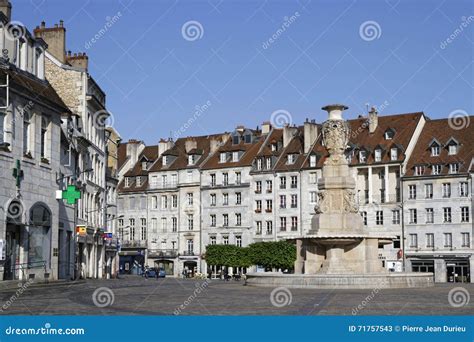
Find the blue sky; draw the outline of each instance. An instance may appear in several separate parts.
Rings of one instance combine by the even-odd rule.
[[[473,115],[474,2],[468,0],[450,1],[377,0],[367,1],[320,0],[278,1],[199,1],[105,0],[99,1],[13,0],[13,19],[24,23],[31,30],[44,19],[49,27],[63,18],[67,31],[67,49],[88,54],[91,74],[107,94],[108,109],[113,115],[114,125],[124,139],[137,138],[154,145],[161,138],[172,136],[202,135],[232,130],[240,124],[253,128],[272,117],[272,113],[290,113],[283,119],[299,125],[307,118],[324,121],[326,115],[320,108],[329,103],[342,103],[349,106],[346,116],[350,118],[366,112],[366,104],[378,106],[381,115],[388,114],[423,111],[432,118],[447,117],[452,111],[463,110]],[[99,33],[115,15],[114,21],[103,35]],[[183,32],[183,25],[191,21],[191,30]],[[90,43],[97,34],[99,39]]]

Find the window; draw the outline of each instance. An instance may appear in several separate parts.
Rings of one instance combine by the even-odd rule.
[[[360,213],[363,219],[363,222],[366,227],[367,225],[367,212],[365,211],[363,211]]]
[[[145,218],[141,218],[141,240],[147,240],[147,231],[146,220]]]
[[[172,195],[172,206],[173,208],[177,208],[178,204],[178,199],[177,195]]]
[[[256,181],[255,186],[256,184],[255,191],[257,193],[261,193],[262,189],[262,182],[260,181]]]
[[[284,177],[280,177],[280,189],[286,189],[286,177],[282,176]]]
[[[228,200],[229,198],[228,193],[223,193],[223,205],[228,205]]]
[[[4,112],[0,111],[0,144],[4,143],[5,141],[4,137],[5,133],[5,120],[6,116]],[[4,96],[3,94],[2,96]]]
[[[262,168],[262,159],[258,158],[260,159],[257,159],[257,170],[261,170]]]
[[[470,247],[470,234],[468,233],[461,233],[462,243],[462,247]]]
[[[192,206],[193,204],[193,193],[187,193],[187,202],[188,206]]]
[[[449,223],[452,222],[451,209],[450,207],[447,207],[443,208],[443,220],[445,223]]]
[[[391,161],[395,161],[398,160],[398,149],[396,148],[391,148],[390,155]]]
[[[162,157],[162,166],[166,166],[168,163],[168,155],[167,157],[166,155]]]
[[[439,156],[440,152],[440,146],[438,145],[433,145],[431,148],[431,156]]]
[[[272,200],[266,200],[266,212],[272,212]]]
[[[211,227],[215,227],[216,225],[216,216],[217,215],[214,214],[210,215],[210,225]]]
[[[272,165],[272,159],[270,158],[266,158],[266,167],[267,171],[269,169],[271,169]]]
[[[359,151],[359,162],[361,163],[365,163],[366,161],[366,151]]]
[[[389,140],[393,139],[395,133],[394,132],[392,129],[388,129],[385,133],[384,135],[385,139],[385,140]]]
[[[425,198],[428,199],[432,199],[433,197],[433,184],[429,183],[431,184],[425,184]]]
[[[260,213],[262,210],[262,204],[261,200],[257,200],[255,201],[256,203],[256,210],[254,210],[258,213]]]
[[[167,187],[167,175],[162,175],[162,187],[165,188]]]
[[[157,196],[152,196],[151,201],[151,206],[153,209],[157,209],[158,207],[158,201]]]
[[[176,187],[177,185],[177,174],[172,174],[171,177],[171,187]]]
[[[309,175],[309,183],[312,184],[316,184],[317,182],[317,176],[316,172],[311,172]]]
[[[236,199],[236,205],[240,205],[242,203],[242,199],[241,192],[237,192],[235,193]]]
[[[462,197],[467,197],[469,193],[468,187],[468,183],[466,182],[460,182],[459,185],[459,196]]]
[[[415,166],[415,174],[416,176],[420,176],[424,174],[424,166]]]
[[[271,180],[267,180],[266,183],[266,191],[267,193],[271,193],[272,191],[272,182]]]
[[[434,246],[434,234],[432,233],[427,233],[426,236],[426,247],[431,248],[435,247]]]
[[[241,172],[235,172],[236,180],[236,184],[239,185],[241,184]]]
[[[425,209],[426,213],[426,223],[434,223],[434,209],[432,208],[427,208]]]
[[[130,177],[125,177],[125,187],[130,187]]]
[[[441,165],[437,164],[436,164],[432,166],[432,174],[435,175],[439,175],[441,173],[442,167]]]
[[[383,225],[383,211],[376,211],[376,225]]]
[[[293,195],[291,195],[291,208],[297,208],[297,203],[298,203],[297,199],[297,195],[295,194]]]
[[[224,236],[223,239],[223,243],[224,245],[228,245],[229,243],[229,237],[228,236]]]
[[[29,113],[25,111],[23,111],[23,153],[25,154],[32,153],[30,149],[30,148],[32,144],[32,135],[31,131],[33,131],[31,121],[30,123],[31,118]]]
[[[291,230],[293,231],[297,231],[298,223],[298,217],[294,216],[290,219],[292,219],[291,226]]]
[[[286,227],[287,223],[286,217],[280,217],[280,231],[286,231]]]
[[[317,161],[317,156],[315,155],[310,155],[310,162],[309,160],[310,167],[316,167]]]
[[[297,188],[297,184],[298,180],[297,176],[291,176],[291,188]]]
[[[443,183],[442,186],[443,196],[444,198],[448,198],[451,197],[451,184],[449,183]]]
[[[315,191],[311,191],[310,194],[310,203],[313,204],[317,203],[317,192]]]
[[[212,193],[214,194],[210,194],[210,205],[212,206],[216,206],[216,194]]]
[[[161,231],[164,233],[168,232],[167,231],[167,219],[166,217],[162,217],[161,220]]]
[[[167,209],[168,205],[168,203],[167,199],[168,199],[166,195],[162,195],[161,198],[161,208],[162,210]]]
[[[176,217],[172,217],[172,230],[173,232],[177,232],[177,219]]]
[[[272,235],[273,231],[273,228],[272,221],[266,221],[266,234],[268,235]]]
[[[223,225],[224,227],[228,227],[229,223],[228,216],[228,214],[223,214]]]
[[[251,143],[252,139],[252,135],[247,133],[247,134],[244,135],[244,141],[246,144]]]
[[[449,166],[449,172],[450,174],[454,174],[459,173],[459,163],[450,163]]]
[[[211,174],[210,177],[211,180],[210,181],[211,186],[216,186],[216,176],[215,174]]]
[[[461,222],[469,222],[469,207],[461,207]]]
[[[48,139],[49,121],[44,115],[41,119],[41,158],[48,158],[49,156],[49,143]]]
[[[382,158],[382,151],[380,149],[376,149],[375,152],[375,162],[381,162]]]
[[[156,235],[157,231],[157,218],[152,218],[151,221],[151,226],[152,234],[155,235]]]
[[[216,238],[215,236],[211,236],[210,239],[210,245],[216,245],[217,243]]]
[[[416,248],[418,247],[418,243],[417,234],[409,234],[410,240],[410,247],[412,248]]]
[[[417,222],[417,209],[409,209],[409,219],[410,219],[409,223],[414,224],[418,223]]]
[[[452,234],[450,233],[444,233],[444,247],[452,247]]]
[[[192,239],[188,239],[187,242],[187,252],[189,255],[193,255],[194,253],[194,243]]]
[[[232,144],[235,145],[239,144],[240,142],[240,135],[236,133],[232,136]]]
[[[193,180],[193,172],[194,171],[190,170],[188,171],[187,172],[187,182],[192,182]]]
[[[284,209],[285,207],[286,209],[286,195],[280,195],[280,208]]]
[[[409,185],[409,199],[416,199],[416,185]]]
[[[221,152],[220,154],[220,158],[219,162],[221,163],[225,163],[227,158],[227,156],[225,152]]]
[[[232,162],[238,162],[239,160],[239,153],[238,151],[234,151],[233,153],[232,151]]]
[[[242,247],[242,237],[240,235],[236,235],[235,238],[235,240],[236,246],[241,247]]]
[[[188,214],[188,230],[193,230],[194,226],[194,221],[193,214]]]
[[[396,225],[400,224],[400,210],[392,210],[392,224],[396,224]]]
[[[228,173],[224,173],[222,174],[223,176],[223,186],[227,186],[229,183],[229,178]]]
[[[242,218],[241,213],[237,213],[235,214],[236,222],[236,226],[241,226],[242,222]]]
[[[131,218],[129,220],[130,232],[129,239],[131,240],[135,240],[135,219]]]
[[[296,160],[296,154],[288,154],[287,159],[287,163],[290,164],[294,164]]]
[[[262,233],[262,222],[260,221],[256,221],[256,235],[261,235]]]
[[[136,179],[136,186],[139,187],[142,185],[141,179],[142,180],[141,176],[137,176]]]
[[[453,155],[457,154],[457,145],[455,144],[450,144],[448,147],[448,153],[449,155]]]

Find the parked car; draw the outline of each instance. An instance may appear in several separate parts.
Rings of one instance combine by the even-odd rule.
[[[166,273],[164,269],[163,268],[159,268],[157,272],[157,278],[164,278],[166,277]]]

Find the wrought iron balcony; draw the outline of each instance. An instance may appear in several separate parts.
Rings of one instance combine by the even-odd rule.
[[[123,241],[121,247],[124,248],[146,248],[147,246],[147,240],[129,240],[127,241]]]
[[[148,251],[148,257],[155,258],[175,258],[178,254],[177,250],[175,249],[160,249],[162,250],[157,249],[153,249]]]

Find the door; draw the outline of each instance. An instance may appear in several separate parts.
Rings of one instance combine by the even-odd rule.
[[[17,226],[11,226],[7,227],[6,236],[6,255],[4,276],[4,280],[11,280],[18,279],[18,273],[17,266],[19,263],[19,246],[20,248],[19,241],[20,235]]]
[[[448,282],[457,282],[466,283],[470,282],[469,262],[467,261],[453,261],[455,262],[451,262],[447,263],[447,276]]]

